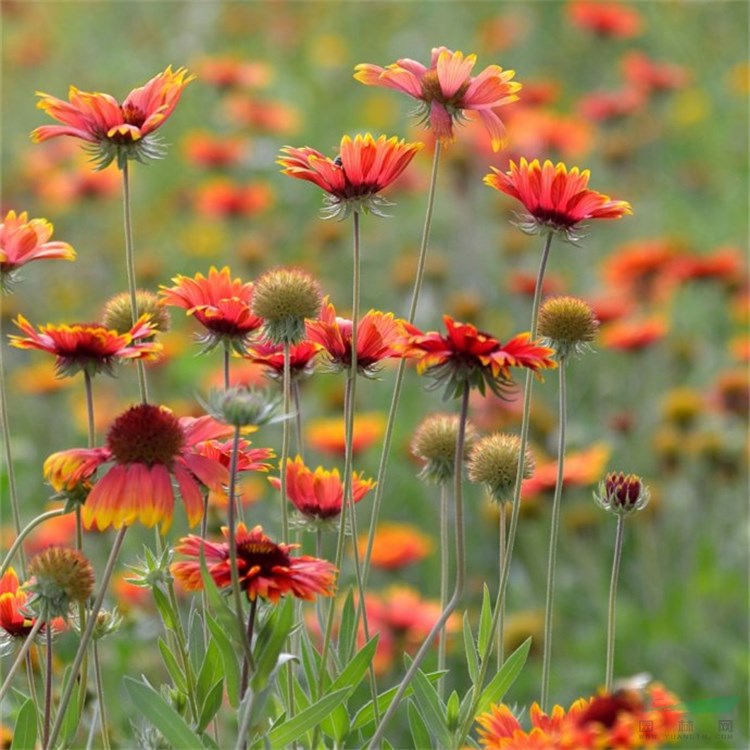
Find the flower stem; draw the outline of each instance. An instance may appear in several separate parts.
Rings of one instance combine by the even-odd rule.
[[[19,667],[24,661],[26,655],[33,644],[36,636],[44,623],[41,618],[37,618],[31,630],[27,636],[13,664],[7,674],[4,682],[0,688],[0,702],[10,687],[13,678]]]
[[[236,537],[235,533],[236,517],[236,479],[240,434],[240,427],[236,427],[234,432],[230,464],[228,508],[228,530],[231,580],[240,640],[245,657],[250,665],[253,666],[251,648],[246,638],[242,604],[241,592],[238,574]]]
[[[229,390],[230,386],[230,352],[229,348],[226,344],[223,349],[223,377],[224,391]]]
[[[45,521],[52,518],[67,514],[65,508],[60,508],[48,511],[32,519],[23,530],[19,532],[12,545],[5,557],[0,568],[0,577],[4,574],[10,565],[14,556],[22,546],[24,540],[32,530]]]
[[[549,706],[549,688],[553,623],[553,608],[556,572],[556,562],[561,500],[563,488],[567,412],[566,405],[566,371],[567,357],[561,357],[559,361],[559,424],[557,470],[551,517],[551,524],[548,559],[547,589],[545,607],[544,644],[541,695],[540,702],[543,711],[548,712]]]
[[[287,468],[289,456],[290,432],[289,420],[291,409],[291,398],[290,343],[286,340],[283,344],[283,410],[284,418],[282,424],[282,439],[280,465],[280,494],[282,529],[282,542],[285,544],[289,543],[289,530],[287,490]]]
[[[445,609],[448,601],[448,584],[450,556],[449,547],[448,512],[448,490],[445,482],[441,482],[440,487],[440,542],[441,550],[440,573],[440,601],[441,611]],[[446,634],[444,629],[439,633],[438,654],[438,671],[444,670],[446,662]],[[438,693],[441,699],[444,699],[445,687],[443,680],[438,683]]]
[[[618,582],[624,532],[624,516],[618,514],[614,553],[609,597],[608,614],[607,642],[605,688],[606,692],[611,692],[613,680],[615,644],[615,630],[616,596]]]
[[[363,582],[367,585],[376,529],[381,509],[384,494],[388,462],[398,406],[405,372],[406,360],[401,359],[397,369],[391,402],[389,410],[376,482],[366,551],[363,561]],[[438,168],[442,144],[436,142],[434,152],[425,217],[422,233],[416,273],[409,312],[408,323],[414,322],[424,274],[436,191]]]
[[[248,617],[246,636],[247,636],[248,643],[252,644],[252,640],[257,607],[257,597],[250,602],[250,609]],[[240,701],[244,696],[248,686],[249,680],[250,664],[246,657],[243,661],[240,692]]]
[[[110,750],[108,723],[106,715],[103,685],[97,640],[93,644],[93,649],[95,669],[95,682],[101,729],[102,741],[103,750]]]
[[[116,536],[104,571],[101,578],[100,588],[93,605],[86,628],[82,635],[74,660],[71,671],[71,675],[59,703],[56,719],[51,731],[47,748],[53,748],[62,726],[66,711],[74,689],[78,684],[77,676],[95,626],[98,614],[102,606],[106,591],[114,569],[128,526],[122,526]]]
[[[302,430],[302,421],[301,404],[299,383],[296,378],[292,383],[292,393],[295,415],[296,437],[296,442],[297,454],[304,459],[304,438]]]
[[[506,518],[506,502],[501,502],[499,506],[499,553],[498,557],[499,571],[499,579],[502,579],[507,543]],[[505,603],[503,600],[498,618],[497,637],[497,670],[499,671],[502,666],[504,659],[504,625]]]
[[[485,653],[480,654],[480,668],[473,688],[472,709],[466,714],[466,718],[455,743],[460,746],[469,733],[484,686],[484,682],[489,667],[491,650],[494,646],[495,635],[504,605],[520,510],[521,489],[525,466],[526,448],[528,442],[529,422],[534,375],[531,370],[527,370],[525,380],[523,410],[519,448],[519,458],[513,497],[510,523],[508,532],[506,552]],[[530,334],[531,342],[536,339],[539,310],[543,281],[552,241],[553,234],[548,232],[545,239],[537,277],[532,307]]]
[[[123,205],[127,279],[131,305],[131,315],[133,325],[139,319],[136,287],[136,277],[132,228],[131,202],[128,161],[122,167]],[[136,362],[141,402],[148,403],[148,394],[144,363],[139,358]]]
[[[8,417],[5,377],[3,358],[3,351],[2,322],[0,317],[0,427],[2,431],[2,439],[4,447],[4,458],[14,526],[17,535],[21,533],[21,525],[18,495],[12,456],[10,429]],[[26,559],[22,548],[19,555],[22,577],[25,578]],[[0,302],[2,293],[0,291]]]
[[[397,691],[388,709],[378,724],[368,747],[374,750],[381,742],[386,727],[399,705],[411,681],[433,643],[435,638],[442,630],[462,597],[465,581],[466,565],[463,512],[463,462],[466,426],[468,411],[470,388],[465,384],[462,399],[456,443],[454,481],[456,568],[457,568],[455,588],[451,598],[444,608],[440,616],[425,639],[400,683]]]
[[[46,748],[49,735],[51,711],[52,693],[52,629],[48,622],[45,633],[46,665],[44,703],[43,739],[42,746]]]

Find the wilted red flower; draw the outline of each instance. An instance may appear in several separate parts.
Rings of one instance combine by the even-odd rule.
[[[607,445],[598,443],[584,450],[568,453],[565,458],[563,476],[563,486],[589,486],[599,481],[602,476],[607,462],[611,454],[611,450]],[[534,475],[522,482],[522,496],[524,500],[529,500],[546,491],[550,492],[555,489],[557,470],[557,459],[537,463]]]
[[[293,460],[286,463],[286,495],[303,516],[314,521],[324,521],[338,517],[341,512],[344,493],[344,489],[338,469],[327,470],[320,466],[313,471],[305,465],[302,457],[298,456]],[[353,502],[358,502],[375,487],[374,480],[362,478],[361,474],[352,472],[352,494]],[[269,476],[269,481],[278,491],[281,487],[280,478]]]
[[[426,535],[416,527],[407,524],[391,523],[382,523],[377,527],[370,562],[373,567],[388,570],[395,570],[422,560],[433,551],[434,544],[431,538]],[[368,534],[362,534],[358,542],[360,556],[364,558],[368,543]]]
[[[230,268],[226,265],[220,272],[212,265],[207,278],[198,272],[193,278],[179,275],[171,280],[177,285],[171,288],[160,286],[163,304],[182,307],[206,329],[206,334],[199,339],[209,350],[221,343],[242,354],[249,337],[263,325],[263,319],[253,314],[251,309],[254,285],[250,282],[244,283],[238,278],[232,280]]]
[[[261,365],[266,368],[267,374],[274,379],[282,379],[284,367],[284,344],[275,344],[264,338],[264,340],[248,345],[243,357],[251,362]],[[290,358],[290,375],[292,380],[311,373],[314,360],[322,348],[319,344],[309,340],[304,340],[299,343],[290,345],[289,350]]]
[[[594,32],[602,37],[629,38],[636,36],[642,29],[642,20],[640,14],[631,4],[612,2],[597,2],[574,0],[568,4],[568,15],[572,22],[581,28]]]
[[[263,533],[262,527],[258,526],[249,531],[243,523],[239,523],[235,532],[238,571],[240,586],[252,602],[260,597],[275,603],[287,593],[304,600],[313,600],[316,594],[330,597],[333,593],[336,575],[336,569],[330,562],[309,556],[292,557],[289,553],[300,546],[295,544],[276,544]],[[175,547],[176,552],[196,559],[196,561],[184,561],[173,563],[170,568],[173,575],[189,590],[199,590],[203,588],[200,565],[200,557],[204,555],[209,573],[219,588],[225,588],[231,585],[229,550],[229,528],[223,527],[222,532],[227,542],[213,543],[194,535],[182,538]]]
[[[55,137],[69,135],[89,143],[98,169],[106,168],[116,157],[118,165],[122,170],[129,159],[143,161],[148,158],[160,158],[164,152],[162,144],[152,135],[171,115],[181,96],[183,89],[195,78],[183,67],[174,72],[169,65],[166,70],[153,78],[143,86],[132,90],[121,104],[108,94],[80,91],[71,85],[67,102],[38,91],[41,100],[36,105],[62,124],[37,127],[31,134],[33,141],[40,142]]]
[[[643,52],[632,50],[622,58],[621,65],[624,75],[631,86],[646,91],[647,93],[668,91],[681,87],[687,83],[688,77],[687,71],[683,67],[678,65],[653,61]]]
[[[278,163],[284,167],[283,174],[314,183],[327,193],[325,213],[327,217],[343,217],[352,211],[373,213],[382,216],[384,206],[391,205],[378,194],[400,175],[424,144],[418,143],[407,143],[394,137],[388,139],[383,134],[376,140],[368,133],[363,136],[358,134],[353,140],[346,134],[341,140],[339,154],[334,160],[309,147],[298,148],[288,147],[283,148]]]
[[[418,359],[417,372],[433,377],[437,385],[446,384],[446,398],[460,396],[465,387],[476,388],[483,394],[487,385],[495,395],[502,395],[504,389],[513,384],[509,367],[525,367],[535,371],[557,367],[551,357],[553,350],[530,341],[528,333],[518,335],[504,344],[470,324],[456,322],[449,315],[444,315],[443,320],[447,330],[447,336],[436,332],[408,336],[405,341],[408,353]]]
[[[45,219],[37,218],[29,221],[27,211],[18,215],[12,209],[6,215],[0,227],[0,285],[4,289],[8,289],[13,281],[13,276],[16,270],[31,261],[43,259],[57,259],[74,260],[76,256],[75,250],[68,243],[49,240],[53,233],[53,225]]]
[[[652,317],[647,319],[631,320],[619,320],[601,328],[600,342],[605,347],[625,351],[640,351],[662,340],[668,332],[668,324],[662,317]]]
[[[11,346],[23,349],[35,349],[55,355],[56,359],[55,367],[59,376],[71,376],[82,370],[92,376],[102,372],[112,375],[116,361],[131,359],[152,360],[157,359],[162,349],[161,344],[153,340],[155,329],[148,315],[144,315],[124,334],[98,323],[80,324],[50,324],[39,326],[38,331],[20,314],[13,323],[27,336],[9,335]]]
[[[559,705],[547,716],[535,702],[530,710],[531,730],[527,733],[506,705],[492,705],[489,711],[477,717],[481,745],[488,750],[593,750],[601,748],[652,748],[678,740],[677,728],[684,714],[676,697],[659,684],[652,684],[644,691],[625,687],[612,693],[601,692],[590,699],[580,699],[574,702],[567,712]]]
[[[200,519],[203,512],[202,486],[218,492],[229,480],[227,468],[221,461],[206,456],[201,449],[201,443],[230,436],[234,428],[208,416],[176,418],[168,408],[149,404],[139,404],[128,409],[114,421],[108,431],[105,448],[73,449],[51,454],[44,463],[44,476],[56,491],[72,490],[83,482],[90,481],[101,466],[110,464],[95,482],[81,510],[84,527],[104,530],[110,526],[117,528],[139,521],[148,528],[159,522],[164,534],[171,524],[174,504],[173,477],[176,482],[186,510],[188,522],[193,527]]]
[[[537,158],[530,163],[522,157],[519,166],[511,160],[509,172],[504,173],[492,166],[493,173],[485,176],[485,184],[520,201],[528,212],[519,223],[521,229],[529,233],[547,231],[560,232],[572,243],[580,237],[581,224],[590,219],[618,219],[633,212],[628,202],[612,200],[607,196],[587,188],[590,173],[587,169],[581,172],[576,166],[569,171],[563,162],[555,165],[549,159],[542,165]]]
[[[205,181],[196,188],[195,197],[195,208],[198,213],[210,218],[250,217],[258,214],[267,209],[273,204],[274,198],[273,192],[267,184],[260,182],[254,182],[247,184],[239,184],[227,177],[218,177]]]
[[[357,337],[357,368],[359,373],[366,376],[373,375],[382,361],[388,358],[398,358],[404,356],[403,345],[403,338],[409,331],[418,332],[404,320],[395,318],[393,314],[371,310],[358,320]],[[326,296],[323,301],[319,319],[308,319],[305,324],[308,338],[321,346],[334,370],[348,369],[351,365],[352,353],[352,321],[337,316],[334,306]]]
[[[499,114],[500,108],[517,100],[516,92],[521,89],[521,84],[511,80],[516,75],[514,70],[503,70],[500,66],[490,65],[477,76],[470,75],[476,61],[476,54],[465,56],[459,51],[453,51],[441,46],[432,49],[430,68],[409,58],[403,58],[385,68],[367,63],[356,65],[354,78],[365,85],[382,86],[400,91],[421,102],[419,115],[442,143],[454,141],[453,124],[465,118],[465,111],[476,111],[491,137],[493,150],[497,151],[504,145],[505,129]]]
[[[306,421],[305,438],[310,447],[323,453],[344,456],[346,448],[345,433],[345,424],[342,417],[312,419]],[[352,446],[352,451],[355,455],[370,447],[384,435],[386,419],[382,413],[356,413],[354,420],[354,430]]]

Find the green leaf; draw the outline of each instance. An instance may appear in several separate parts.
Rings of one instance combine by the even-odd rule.
[[[446,706],[446,724],[450,732],[455,731],[458,727],[459,714],[460,706],[458,693],[454,690],[449,697]]]
[[[203,747],[202,742],[176,710],[148,683],[137,681],[129,677],[124,677],[124,684],[137,710],[155,727],[160,731],[167,741],[177,748],[191,749]]]
[[[374,712],[372,699],[356,713],[352,725],[352,731],[363,728],[374,721]],[[400,686],[397,685],[380,694],[377,699],[378,711],[381,716],[385,713],[392,702]],[[431,682],[435,682],[448,672],[445,670],[425,674],[426,678]],[[403,694],[403,698],[409,697],[413,692],[412,686],[409,686]]]
[[[203,732],[221,707],[223,699],[223,677],[220,677],[208,691],[202,706],[201,712],[197,727],[197,732]]]
[[[236,613],[228,605],[226,599],[222,596],[208,570],[205,560],[205,554],[203,549],[201,549],[200,558],[200,566],[203,585],[206,592],[208,604],[215,615],[217,621],[221,623],[224,630],[227,635],[237,647],[241,646],[236,636],[238,630]]]
[[[169,673],[176,687],[184,693],[187,693],[187,685],[185,676],[176,658],[169,648],[165,641],[161,638],[158,639],[158,647],[161,653],[162,658]]]
[[[301,653],[303,666],[308,685],[315,686],[318,684],[318,676],[320,672],[320,658],[310,640],[309,633],[305,628],[301,634]]]
[[[208,646],[197,680],[196,688],[198,704],[203,704],[208,696],[209,691],[213,689],[217,679],[221,679],[223,674],[221,653],[219,647],[214,640],[210,640]]]
[[[222,627],[210,614],[206,612],[206,621],[214,642],[220,651],[226,682],[226,686],[229,703],[234,709],[238,708],[240,699],[239,693],[240,679],[240,670],[237,653]]]
[[[252,679],[253,690],[258,691],[262,690],[265,686],[269,676],[276,665],[293,624],[294,614],[294,606],[291,598],[287,598],[273,609],[270,615],[263,624],[257,638],[254,656],[255,670]]]
[[[425,722],[431,729],[441,746],[450,748],[452,739],[446,721],[446,709],[435,688],[429,681],[421,670],[417,670],[412,681],[416,706]]]
[[[349,692],[346,688],[334,692],[330,692],[308,708],[295,715],[295,716],[269,732],[267,737],[268,743],[271,747],[285,747],[297,741],[307,732],[312,729],[331,713],[334,709],[345,701]]]
[[[350,725],[349,713],[346,707],[342,704],[332,711],[330,715],[321,722],[321,728],[326,734],[334,739],[337,746],[342,746],[348,734]]]
[[[17,716],[12,739],[11,750],[35,750],[37,730],[36,711],[32,699],[28,698],[21,706]]]
[[[79,718],[78,715],[78,698],[80,689],[80,683],[77,683],[72,690],[71,697],[61,724],[60,733],[60,738],[65,742],[71,739],[75,734],[78,727]],[[61,694],[65,691],[68,682],[71,677],[71,669],[69,666],[65,671],[63,675]]]
[[[505,660],[500,670],[481,694],[479,702],[475,711],[475,716],[483,713],[489,709],[490,704],[499,703],[520,673],[526,661],[531,645],[531,638],[529,637]]]
[[[412,701],[409,701],[407,708],[408,712],[409,724],[413,741],[414,748],[433,748],[434,742],[427,726]]]
[[[174,612],[167,596],[161,589],[155,586],[151,589],[156,606],[166,629],[175,632],[176,630],[176,616]]]
[[[356,637],[356,622],[354,602],[352,589],[349,589],[342,608],[337,650],[340,662],[345,663],[350,660]]]
[[[463,622],[463,631],[464,645],[467,665],[472,684],[476,684],[479,671],[478,659],[472,631],[469,621],[468,613],[464,611]]]
[[[362,649],[360,649],[330,686],[330,690],[336,690],[347,687],[350,689],[350,693],[354,690],[361,681],[366,673],[375,654],[379,637],[377,633]]]
[[[492,616],[492,607],[489,589],[486,583],[483,588],[483,599],[480,614],[480,618],[478,636],[478,649],[482,659],[487,658],[488,654],[487,648],[489,641],[490,631]]]

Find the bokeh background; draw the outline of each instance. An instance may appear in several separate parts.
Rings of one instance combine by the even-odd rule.
[[[122,97],[170,64],[198,73],[163,132],[170,146],[166,160],[131,170],[138,285],[155,290],[172,278],[227,265],[246,281],[280,262],[301,264],[316,274],[338,310],[350,308],[350,224],[321,221],[319,190],[281,175],[275,160],[282,145],[309,145],[333,157],[342,134],[368,131],[426,141],[427,147],[390,192],[392,219],[364,218],[362,305],[406,315],[423,217],[430,162],[430,137],[410,116],[413,102],[393,91],[363,87],[351,78],[357,62],[387,64],[405,56],[427,62],[431,48],[440,45],[478,54],[477,72],[490,63],[514,69],[524,86],[519,102],[507,108],[508,149],[494,155],[481,128],[467,124],[442,159],[426,282],[416,321],[425,330],[437,329],[445,312],[504,338],[527,329],[540,243],[512,226],[514,202],[482,185],[483,174],[520,156],[558,159],[591,170],[591,187],[632,203],[635,216],[593,226],[579,248],[556,242],[548,269],[548,292],[578,295],[593,303],[603,322],[595,350],[569,367],[569,465],[560,548],[552,697],[565,705],[603,681],[607,597],[615,523],[593,505],[591,488],[608,469],[640,473],[652,488],[652,505],[627,525],[619,598],[616,675],[648,672],[692,705],[693,732],[681,736],[681,747],[747,747],[748,654],[747,460],[748,6],[741,2],[643,2],[622,4],[610,31],[596,32],[576,18],[575,3],[555,2],[2,2],[2,207],[45,217],[55,224],[55,237],[75,245],[78,260],[28,265],[13,296],[3,296],[2,331],[9,334],[19,312],[36,324],[97,320],[108,297],[125,289],[121,196],[118,171],[92,172],[78,144],[59,140],[34,146],[27,134],[49,119],[35,107],[35,90],[65,97],[69,85]],[[82,377],[58,381],[48,356],[6,348],[13,450],[25,521],[45,508],[50,491],[41,480],[41,464],[50,452],[86,444]],[[407,446],[413,431],[427,414],[455,408],[408,372],[384,504],[384,521],[411,526],[405,542],[382,537],[381,547],[401,552],[398,566],[376,570],[371,586],[388,601],[394,584],[414,587],[424,600],[438,597],[438,502],[434,489],[420,483]],[[508,700],[527,707],[538,695],[551,489],[542,487],[526,498],[511,580],[506,645],[534,636],[532,656]],[[166,679],[144,644],[159,631],[151,603],[122,583],[116,593],[127,622],[106,646],[106,679],[117,737],[127,747],[129,709],[119,681],[122,672]],[[198,400],[219,377],[219,356],[196,357],[195,328],[177,309],[165,341],[168,357],[148,375],[154,396],[180,413],[198,413]],[[478,487],[468,489],[470,555],[467,609],[476,615],[483,585],[497,586],[496,512]],[[377,439],[358,453],[356,468],[373,476],[394,375],[389,367],[358,389],[359,412]],[[556,375],[536,388],[532,437],[538,465],[555,459]],[[110,420],[137,397],[134,372],[122,367],[116,380],[101,377],[94,383],[100,440]],[[320,372],[302,388],[305,421],[341,416],[343,377]],[[476,399],[470,416],[480,431],[518,430],[518,404]],[[262,476],[244,485],[253,519],[276,530],[275,494]],[[312,424],[309,464],[343,465],[343,457],[314,445],[326,430]],[[451,658],[459,688],[467,679],[458,638]],[[255,436],[255,444],[279,448],[278,433],[272,427]],[[5,472],[2,514],[6,543],[12,539]],[[133,534],[122,563],[136,563],[140,541]],[[382,685],[396,680],[399,666],[385,659]],[[421,534],[429,541],[409,564],[407,549]],[[108,540],[89,535],[92,555],[106,554]],[[718,737],[718,719],[733,720],[731,735]],[[257,381],[260,375],[234,363],[238,377]],[[48,531],[55,542],[71,532],[62,525]],[[358,523],[366,528],[370,508],[362,501]],[[62,639],[60,656],[67,659],[72,644]],[[186,530],[177,519],[170,539]]]

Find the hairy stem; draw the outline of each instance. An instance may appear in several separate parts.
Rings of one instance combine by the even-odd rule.
[[[605,690],[611,692],[613,680],[615,643],[616,597],[624,532],[624,516],[618,515],[610,588],[608,610],[607,644],[606,661]]]

